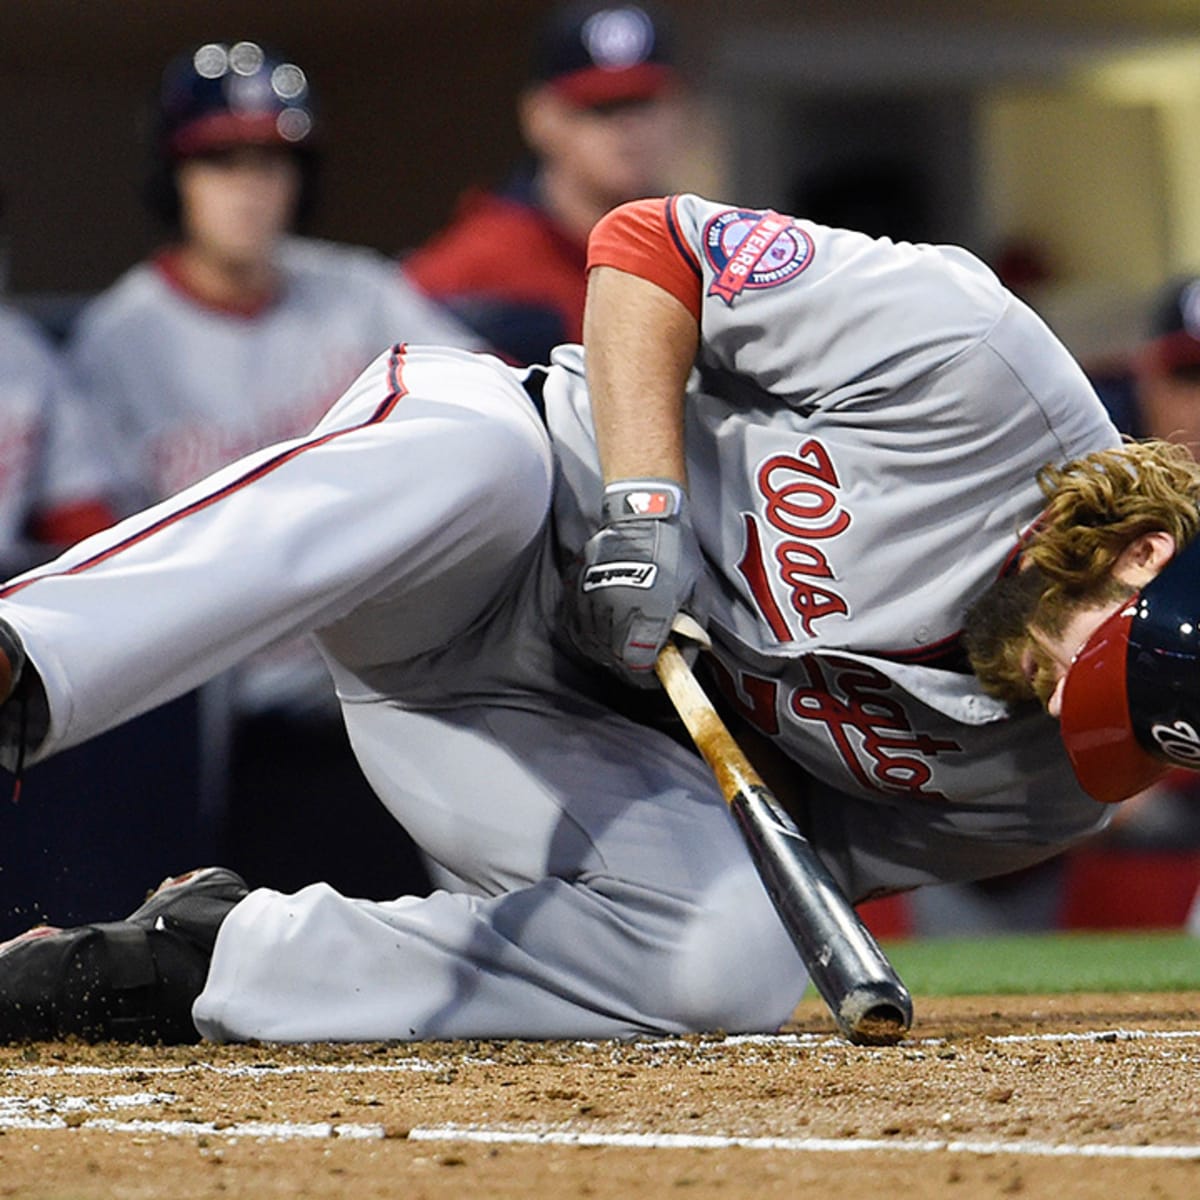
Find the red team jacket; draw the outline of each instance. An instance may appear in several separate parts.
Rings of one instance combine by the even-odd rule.
[[[499,192],[473,192],[465,196],[452,223],[406,258],[402,266],[409,279],[431,297],[446,305],[457,317],[487,341],[504,358],[514,364],[545,363],[554,345],[581,340],[586,280],[586,245],[555,222],[537,203],[531,183],[523,183]]]

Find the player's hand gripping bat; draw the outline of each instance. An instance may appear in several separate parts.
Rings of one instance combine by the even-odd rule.
[[[657,675],[694,742],[713,772],[750,851],[759,874],[816,987],[828,1005],[840,1030],[850,1041],[861,1044],[891,1044],[901,1040],[913,1021],[911,996],[878,945],[810,845],[760,777],[725,726],[677,647],[668,641],[656,663]]]

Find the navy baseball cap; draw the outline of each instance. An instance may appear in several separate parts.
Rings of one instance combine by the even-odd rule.
[[[578,108],[594,108],[612,104],[654,99],[672,88],[678,80],[664,16],[639,4],[598,4],[594,2],[569,4],[555,10],[541,28],[535,46],[531,75],[533,82],[546,85]]]
[[[1154,312],[1150,338],[1141,357],[1141,366],[1149,372],[1168,373],[1189,368],[1200,368],[1200,277],[1194,276],[1175,280],[1167,286],[1161,294]]]
[[[1066,676],[1061,701],[1060,729],[1073,769],[1084,791],[1101,802],[1119,802],[1150,786],[1174,768],[1200,769],[1200,538],[1181,550],[1164,569],[1095,631],[1074,660]]]

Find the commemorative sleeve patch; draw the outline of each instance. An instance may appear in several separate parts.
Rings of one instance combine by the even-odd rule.
[[[814,258],[815,247],[811,237],[789,217],[775,212],[737,209],[724,211],[711,218],[704,227],[702,238],[703,252],[715,275],[706,295],[719,297],[731,306],[743,291],[772,288],[787,282],[805,270]]]

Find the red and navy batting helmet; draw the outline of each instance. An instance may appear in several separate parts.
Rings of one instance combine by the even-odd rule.
[[[309,82],[303,69],[248,40],[229,45],[215,42],[204,44],[174,60],[165,70],[159,95],[159,135],[161,152],[174,160],[238,144],[275,144],[295,146],[306,144],[313,135],[314,119]]]
[[[1097,629],[1076,657],[1066,676],[1061,701],[1060,727],[1065,745],[1079,783],[1089,795],[1103,802],[1119,802],[1151,785],[1173,768],[1200,770],[1200,538],[1181,550],[1157,576]]]
[[[294,151],[305,170],[299,215],[311,208],[315,159],[313,152],[315,113],[310,83],[303,68],[251,40],[231,43],[208,42],[178,56],[165,68],[154,104],[150,175],[145,194],[150,208],[172,224],[178,220],[179,211],[173,176],[177,164],[190,158],[243,145],[283,146]]]

